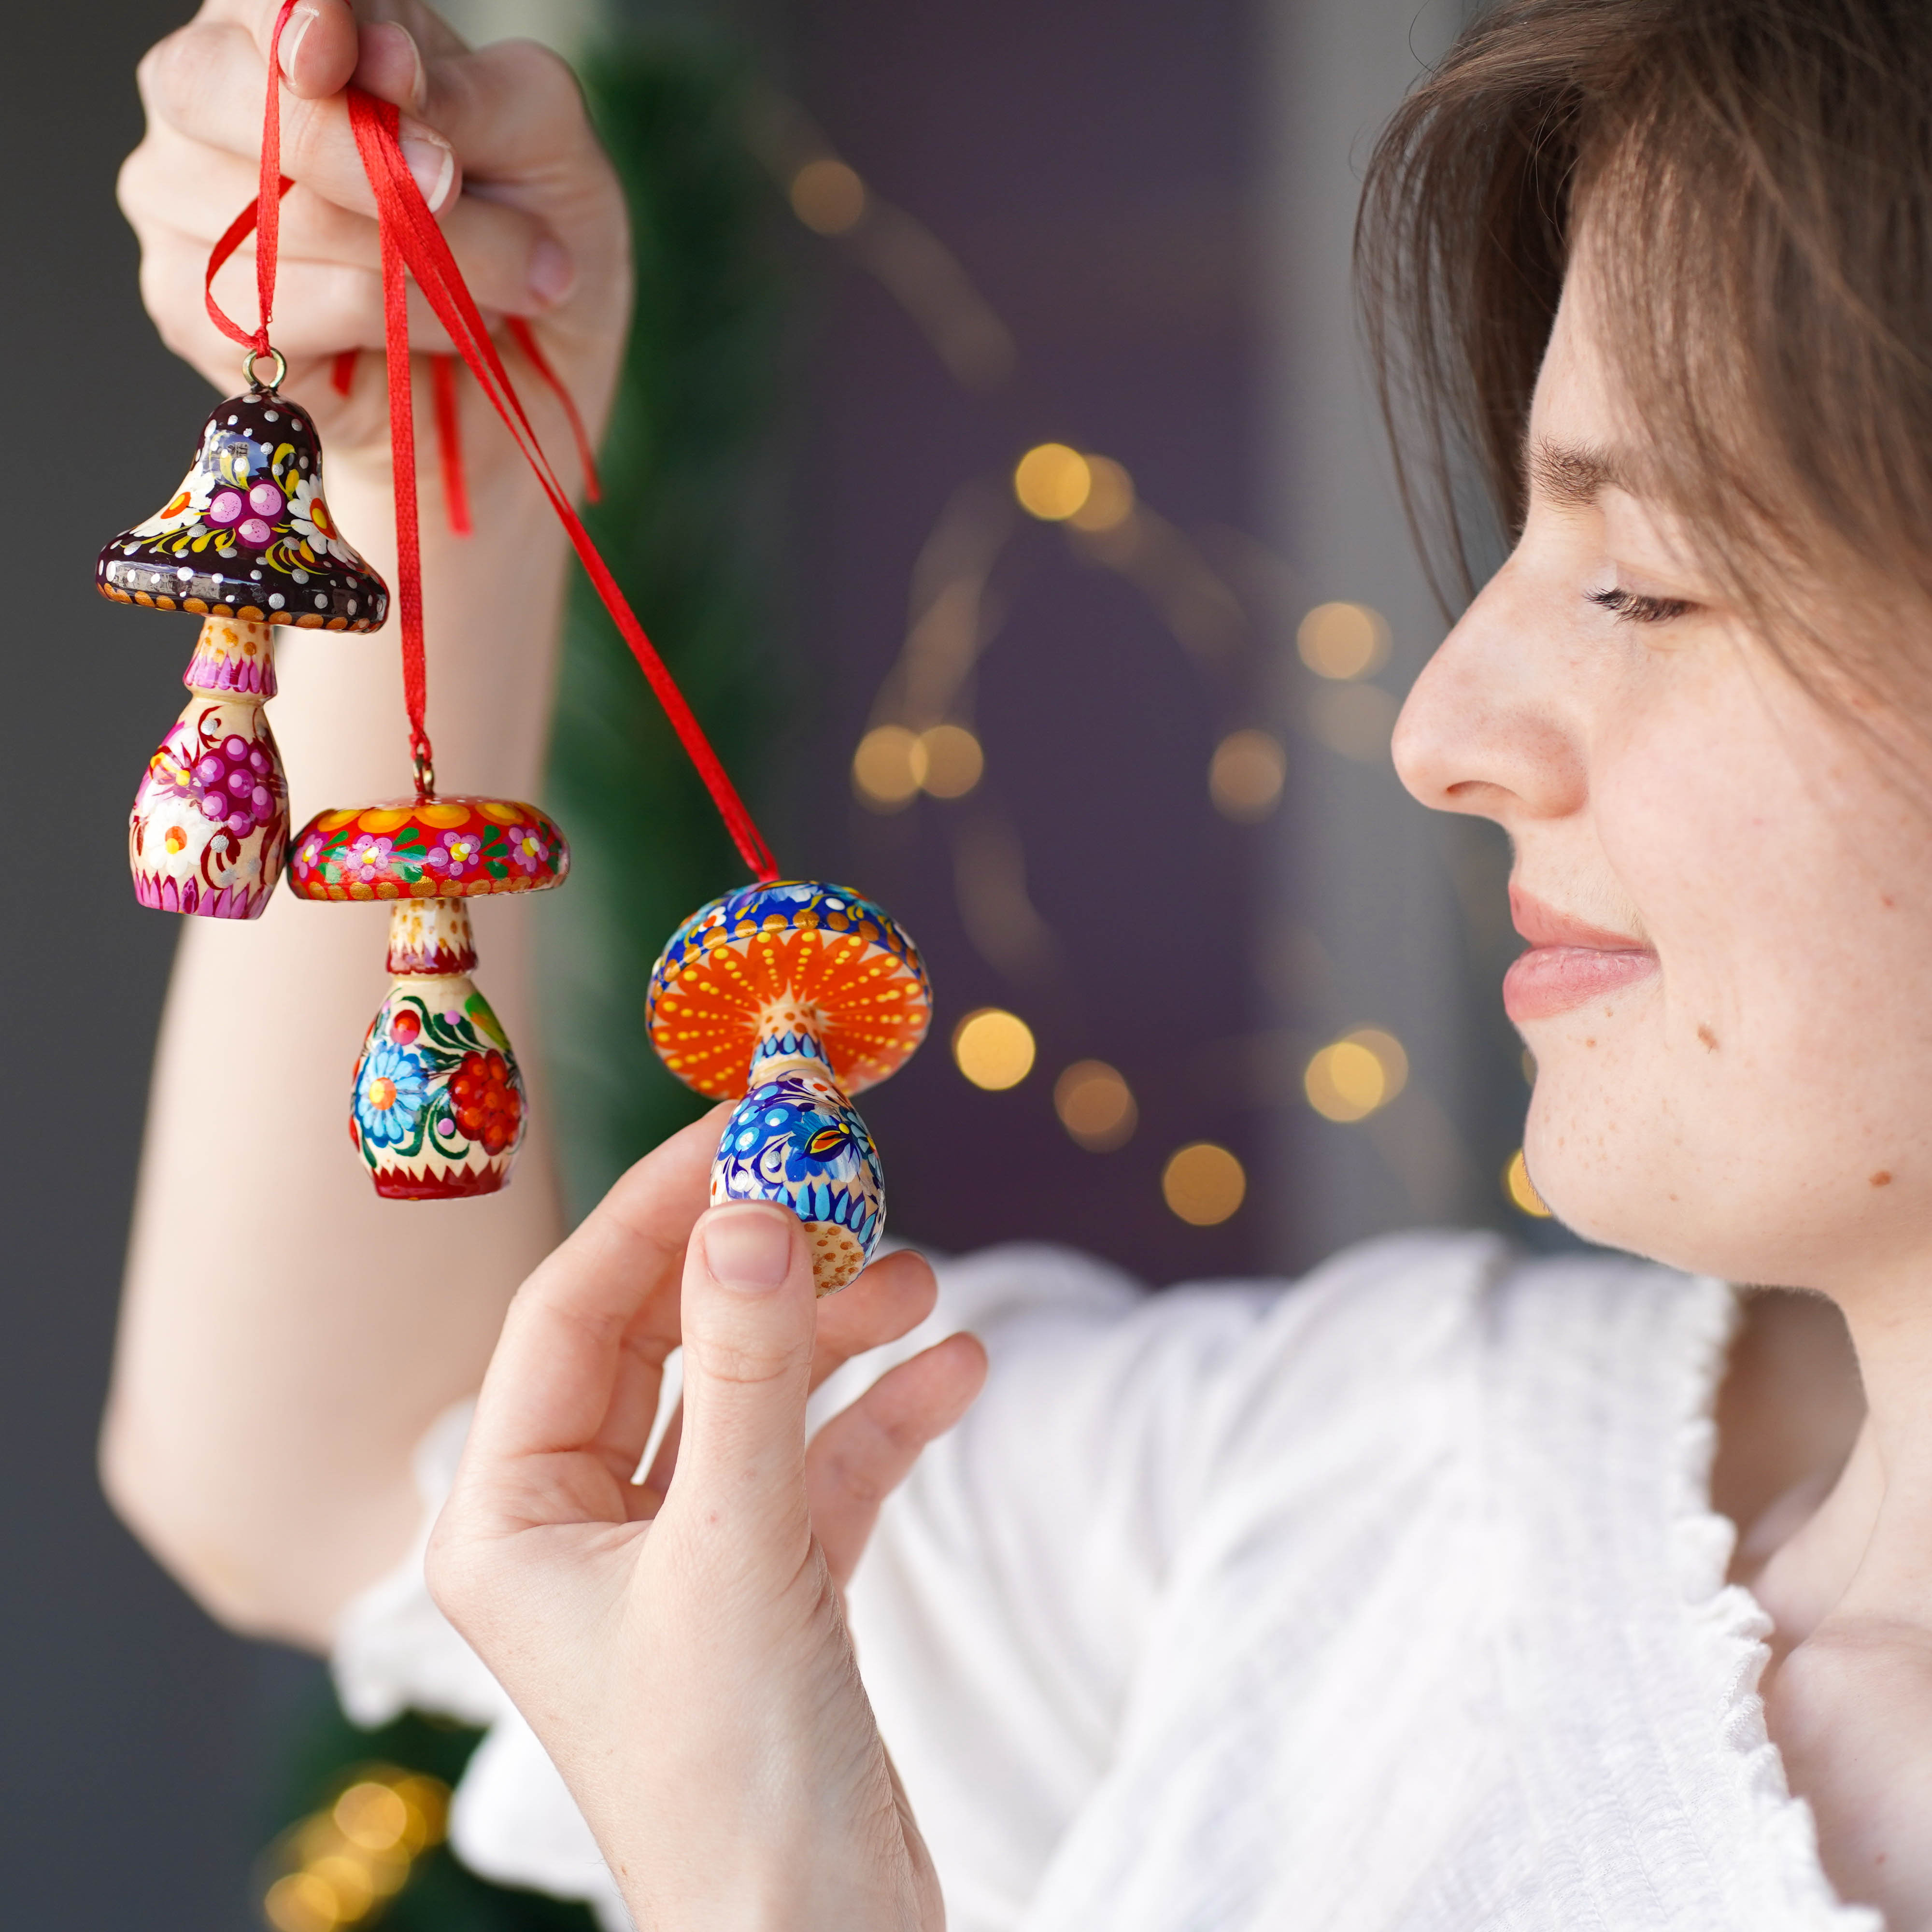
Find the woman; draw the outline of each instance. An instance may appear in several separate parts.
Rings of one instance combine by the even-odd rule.
[[[949,1269],[937,1316],[924,1264],[901,1255],[817,1312],[796,1228],[772,1209],[702,1210],[703,1126],[651,1155],[528,1282],[511,1309],[430,1557],[436,1594],[494,1678],[429,1612],[405,1544],[402,1449],[482,1354],[501,1295],[438,1310],[467,1336],[458,1364],[394,1364],[346,1450],[315,1424],[376,1299],[324,1315],[321,1262],[280,1260],[266,1214],[244,1226],[241,1254],[290,1278],[250,1298],[166,1270],[170,1148],[151,1167],[107,1462],[122,1504],[207,1598],[252,1625],[337,1641],[348,1686],[501,1716],[466,1790],[470,1855],[532,1874],[568,1839],[505,1692],[560,1769],[608,1863],[578,1886],[646,1926],[1149,1928],[1872,1928],[1932,1925],[1932,1143],[1923,1100],[1932,1041],[1916,979],[1932,943],[1932,820],[1922,780],[1932,578],[1932,16],[1886,0],[1506,0],[1473,27],[1385,134],[1370,172],[1363,256],[1389,394],[1456,485],[1486,472],[1513,546],[1415,686],[1396,736],[1401,776],[1424,802],[1504,826],[1523,954],[1504,990],[1538,1065],[1527,1152],[1544,1198],[1592,1238],[1652,1258],[1523,1264],[1486,1238],[1411,1237],[1346,1254],[1302,1286],[1185,1291],[1154,1299],[1066,1256],[1012,1250]],[[608,376],[619,244],[596,161],[564,110],[509,152],[464,115],[493,71],[412,15],[428,64],[320,0],[289,68],[308,248],[347,263],[311,352],[374,338],[371,253],[333,95],[354,64],[448,140],[436,181],[488,180],[496,231],[458,200],[445,217],[494,300],[544,316],[591,392]],[[185,262],[241,188],[206,75],[259,58],[268,7],[227,0],[150,71],[151,141],[222,186],[179,249]],[[128,177],[164,328],[219,370],[156,213],[152,156]],[[270,1378],[278,1412],[237,1414],[206,1362],[216,1300],[232,1369]],[[668,1352],[682,1342],[683,1425],[639,1486]],[[198,932],[181,983],[206,998],[233,965]],[[874,1342],[820,1400],[856,1398],[806,1443],[810,1388]],[[535,224],[578,278],[532,294]],[[432,1490],[447,1484],[454,1421],[423,1456]],[[406,1325],[441,1291],[389,1279]],[[196,1494],[202,1473],[245,1450],[256,1467]]]

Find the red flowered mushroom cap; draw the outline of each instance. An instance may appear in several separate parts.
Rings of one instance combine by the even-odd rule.
[[[842,886],[823,882],[781,881],[747,887],[715,902],[687,920],[673,936],[652,972],[646,1010],[652,1041],[669,1069],[688,1085],[712,1098],[738,1098],[744,1094],[754,1052],[763,1039],[800,1026],[823,1045],[834,1077],[847,1094],[856,1094],[890,1076],[917,1048],[929,1024],[932,996],[923,964],[910,938],[877,906]]]
[[[287,868],[291,889],[298,896],[316,900],[357,901],[471,896],[544,890],[562,883],[570,867],[568,847],[555,821],[532,805],[486,798],[458,797],[404,800],[319,814],[292,843]]]

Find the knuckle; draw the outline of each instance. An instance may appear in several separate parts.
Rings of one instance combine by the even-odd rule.
[[[566,62],[553,50],[531,39],[514,39],[495,44],[482,56],[496,70],[496,78],[508,89],[542,112],[554,112],[561,109],[580,110],[583,99],[575,76]]]
[[[742,1387],[776,1385],[809,1372],[810,1345],[752,1336],[716,1334],[687,1336],[685,1344],[688,1366],[711,1382]]]
[[[140,97],[149,114],[173,118],[187,104],[208,89],[214,78],[220,50],[218,34],[198,23],[191,23],[151,46],[136,66],[136,80]]]

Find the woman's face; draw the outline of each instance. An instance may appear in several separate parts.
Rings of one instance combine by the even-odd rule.
[[[1828,1288],[1912,1267],[1932,1241],[1932,817],[1868,734],[1808,694],[1749,634],[1670,520],[1627,488],[1628,439],[1592,328],[1587,278],[1573,273],[1535,393],[1527,457],[1532,492],[1522,539],[1427,666],[1403,710],[1394,748],[1402,781],[1426,805],[1493,818],[1513,841],[1512,908],[1530,950],[1510,969],[1504,1000],[1538,1065],[1525,1144],[1534,1184],[1565,1222],[1592,1239],[1736,1280]]]

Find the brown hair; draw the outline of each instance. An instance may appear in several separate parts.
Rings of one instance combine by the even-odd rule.
[[[1411,509],[1439,591],[1470,590],[1484,548],[1520,526],[1525,491],[1522,443],[1532,394],[1581,211],[1587,211],[1592,271],[1602,268],[1605,344],[1643,440],[1647,484],[1684,519],[1726,584],[1759,614],[1792,609],[1764,580],[1795,562],[1817,584],[1932,596],[1932,0],[1501,0],[1482,14],[1398,110],[1372,156],[1357,233],[1357,260],[1367,328]],[[1897,658],[1832,638],[1829,657],[1857,686],[1896,688]],[[1472,483],[1485,484],[1500,530],[1472,511]]]

